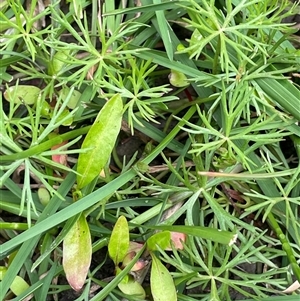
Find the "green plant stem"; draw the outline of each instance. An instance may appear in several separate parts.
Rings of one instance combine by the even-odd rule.
[[[219,58],[221,50],[221,39],[219,36],[217,45],[216,50],[216,52],[214,56],[213,66],[212,70],[212,74],[218,74],[218,70],[219,62]]]
[[[28,224],[26,223],[19,223],[11,222],[13,223],[5,222],[0,222],[0,229],[18,230],[27,230],[28,228]]]
[[[22,211],[20,215],[20,205],[14,204],[10,202],[5,201],[2,199],[0,199],[0,210],[3,210],[9,212],[13,214],[23,216],[21,217],[26,217],[28,213],[27,208],[27,207],[24,208],[26,209]],[[31,214],[31,218],[37,220],[38,218],[38,216],[32,209],[30,213]]]
[[[298,281],[300,282],[300,269],[298,264],[293,253],[293,251],[286,237],[282,231],[273,214],[270,212],[268,215],[268,222],[269,224],[275,232],[277,236],[282,244],[282,248],[286,253],[293,271]]]

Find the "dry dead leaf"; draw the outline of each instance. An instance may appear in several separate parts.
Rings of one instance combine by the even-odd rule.
[[[297,281],[296,281],[286,289],[282,292],[285,293],[291,293],[295,291],[300,288],[300,283]]]
[[[50,1],[48,0],[38,0],[34,9],[34,14],[33,12],[34,17],[36,16],[45,10],[45,8],[49,5]],[[33,26],[36,30],[40,30],[42,28],[46,26],[46,24],[45,17],[43,16],[33,24]],[[32,2],[31,0],[27,0],[26,5],[27,11],[28,13],[31,9]]]

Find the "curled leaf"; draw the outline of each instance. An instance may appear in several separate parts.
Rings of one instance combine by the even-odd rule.
[[[202,35],[199,31],[198,29],[195,29],[193,33],[192,34],[190,41],[190,46],[194,46],[200,43],[201,40],[203,40],[203,36]]]
[[[282,292],[285,293],[291,293],[299,289],[300,287],[300,283],[297,281],[296,281],[286,289]]]
[[[70,115],[70,111],[67,109],[66,109],[57,117],[57,121],[59,122],[63,120],[64,118],[64,121],[62,123],[63,126],[68,126],[72,125],[73,121],[73,117],[74,116]],[[50,112],[50,117],[54,116],[53,115],[53,112]]]
[[[42,116],[47,117],[49,117],[53,110],[52,109],[50,105],[47,101],[42,101],[41,104],[40,112]]]
[[[21,294],[27,289],[29,288],[29,286],[27,282],[24,279],[17,275],[14,280],[10,287],[11,291],[17,296]]]
[[[232,232],[220,230],[214,228],[199,226],[189,226],[183,225],[185,226],[173,225],[163,225],[159,226],[154,226],[148,227],[152,229],[163,230],[168,230],[174,232],[180,232],[185,234],[203,238],[203,239],[207,239],[216,242],[229,245],[230,246],[234,244],[236,242],[237,238],[237,234]]]
[[[143,244],[131,241],[129,243],[129,247],[127,253],[123,259],[122,262],[122,267],[124,268],[129,264],[130,264],[132,260],[136,255],[143,247]],[[141,258],[134,264],[134,265],[131,270],[132,271],[137,271],[142,269],[146,266],[148,262]]]
[[[139,271],[146,267],[148,263],[148,262],[141,258],[137,260],[137,261],[131,269],[130,271],[133,272]],[[133,259],[136,255],[136,253],[134,252],[128,252],[123,260],[122,264],[122,268],[124,268],[129,264],[130,264]]]

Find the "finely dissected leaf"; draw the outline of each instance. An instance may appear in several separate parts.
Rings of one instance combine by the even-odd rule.
[[[78,190],[90,183],[101,171],[107,162],[110,156],[121,127],[123,105],[122,100],[119,94],[114,96],[107,102],[99,113],[94,123],[86,136],[82,145],[82,149],[90,149],[85,153],[79,154],[77,170],[79,174],[77,177]]]
[[[172,277],[166,267],[152,254],[152,265],[151,270],[150,281],[152,296],[154,301],[176,301],[177,299],[177,295],[175,286]]]
[[[32,105],[35,104],[40,96],[41,89],[37,87],[28,85],[15,85],[17,86],[12,86],[7,89],[4,93],[5,99],[11,102],[11,101],[15,103],[24,103],[28,105]]]
[[[163,232],[159,232],[151,236],[147,241],[147,247],[149,251],[154,251],[158,249],[157,246],[164,250],[168,248],[170,246],[170,242],[171,236],[170,231],[161,231]]]
[[[121,262],[122,262],[124,258],[128,252],[129,246],[129,230],[127,221],[125,217],[124,216],[120,216],[117,221],[114,227],[109,241],[108,248],[109,255],[114,262],[116,266]]]
[[[75,291],[79,291],[82,287],[84,283],[90,266],[92,254],[92,248],[90,231],[85,217],[82,213],[79,218],[67,234],[63,242],[63,267],[69,284]]]

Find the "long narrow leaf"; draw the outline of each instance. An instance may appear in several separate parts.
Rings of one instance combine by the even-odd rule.
[[[298,120],[300,120],[300,90],[298,89],[289,81],[287,79],[277,80],[269,78],[261,78],[256,80],[258,84],[270,98],[281,106],[285,109]]]
[[[172,225],[170,226],[164,225],[160,226],[149,226],[147,227],[151,229],[164,230],[168,230],[174,232],[178,232],[183,233],[194,236],[224,244],[230,245],[234,244],[237,238],[237,234],[227,231],[218,230],[218,229],[199,226],[182,226]]]
[[[0,300],[3,300],[13,280],[19,272],[24,263],[29,255],[38,243],[40,239],[40,234],[43,233],[45,228],[50,229],[58,224],[52,223],[52,221],[54,214],[57,210],[62,202],[61,198],[54,196],[48,205],[39,218],[36,225],[24,232],[18,235],[2,245],[0,251],[0,259],[6,258],[19,244],[23,243],[23,244],[18,251],[17,254],[9,267],[5,276],[2,282],[0,282]],[[75,182],[75,175],[72,173],[70,173],[62,184],[58,190],[59,194],[64,196],[68,193]],[[18,240],[21,235],[24,239],[19,242]],[[28,232],[35,235],[27,236]],[[69,218],[73,216],[72,214]]]
[[[168,22],[165,17],[164,12],[165,11],[157,11],[154,13],[156,13],[158,28],[159,31],[165,47],[167,55],[170,61],[173,61],[173,48],[170,35],[170,31],[172,31],[172,30]],[[157,4],[161,3],[161,0],[153,0],[154,5],[155,4]]]

